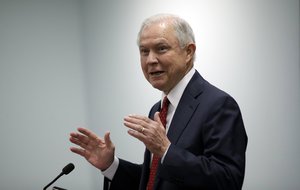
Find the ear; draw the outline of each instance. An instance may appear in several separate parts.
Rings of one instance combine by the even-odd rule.
[[[192,59],[195,53],[196,49],[196,45],[193,43],[191,43],[187,45],[186,48],[187,62],[190,62]]]

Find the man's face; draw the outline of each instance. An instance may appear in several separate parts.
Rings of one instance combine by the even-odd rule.
[[[159,23],[155,23],[151,25],[146,27],[141,33],[139,46],[141,66],[145,77],[153,87],[162,91],[168,94],[171,89],[182,79],[184,75],[188,72],[192,65],[191,60],[191,56],[189,52],[188,48],[181,49],[179,45],[178,39],[176,38],[174,28],[166,21],[164,21]]]

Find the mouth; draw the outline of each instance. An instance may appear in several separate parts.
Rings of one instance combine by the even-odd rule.
[[[165,72],[163,71],[154,71],[156,72],[150,72],[150,74],[149,72],[150,76],[156,77],[160,76]]]

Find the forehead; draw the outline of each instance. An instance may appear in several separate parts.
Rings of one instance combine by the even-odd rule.
[[[166,21],[162,22],[153,23],[145,27],[141,33],[140,38],[140,46],[145,46],[153,44],[164,43],[173,44],[177,44],[178,42],[178,40],[175,34],[175,31],[172,25]]]

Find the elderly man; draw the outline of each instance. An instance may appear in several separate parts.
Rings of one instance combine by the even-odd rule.
[[[196,46],[193,31],[187,22],[178,16],[166,14],[159,14],[146,19],[142,25],[138,37],[138,43],[140,54],[140,61],[144,76],[151,85],[162,92],[162,98],[151,109],[148,117],[140,115],[129,115],[124,118],[124,126],[128,128],[128,134],[144,143],[146,147],[143,164],[135,164],[116,157],[114,153],[115,148],[109,137],[109,132],[105,134],[103,139],[88,129],[82,128],[70,134],[70,141],[81,147],[70,147],[72,151],[86,158],[92,165],[101,170],[105,178],[104,189],[157,190],[238,190],[242,188],[245,170],[245,154],[247,143],[247,138],[239,106],[232,97],[209,83],[194,68],[194,61]]]

